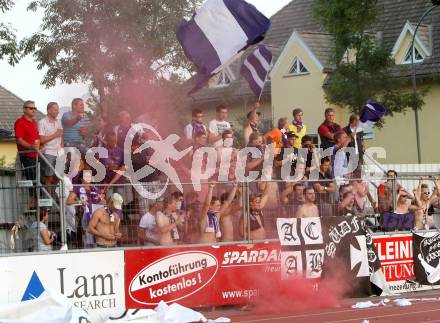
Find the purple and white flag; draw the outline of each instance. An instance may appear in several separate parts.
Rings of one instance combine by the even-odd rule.
[[[250,87],[256,96],[259,97],[261,96],[267,76],[270,70],[273,56],[269,49],[263,44],[261,44],[245,59],[240,72],[242,76],[246,79]]]
[[[365,129],[372,129],[373,126],[384,116],[386,112],[386,108],[382,105],[372,100],[368,100],[367,103],[363,109],[361,114],[360,119],[361,126]]]
[[[177,29],[177,38],[181,45],[187,57],[196,65],[197,69],[196,86],[189,93],[193,93],[205,85],[209,79],[238,57],[241,52],[250,46],[263,40],[266,33],[269,29],[271,25],[270,20],[261,13],[252,5],[243,0],[208,0],[196,12],[191,20],[183,22]]]

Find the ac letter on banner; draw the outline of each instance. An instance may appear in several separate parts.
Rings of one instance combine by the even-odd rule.
[[[316,244],[323,244],[323,239],[322,235],[321,222],[319,218],[305,218],[301,219],[301,232],[304,239],[304,243],[307,245]]]
[[[302,256],[301,251],[290,251],[288,252],[282,252],[281,255],[281,265],[282,277],[281,277],[283,280],[288,278],[291,276],[297,276],[302,274],[303,273],[303,269]]]
[[[283,246],[297,246],[301,245],[301,243],[297,230],[297,219],[293,218],[278,218],[277,221],[277,228],[280,240],[280,244]]]

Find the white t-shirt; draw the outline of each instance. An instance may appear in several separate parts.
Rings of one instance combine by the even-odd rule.
[[[58,130],[62,130],[63,128],[60,120],[51,121],[47,116],[38,122],[38,131],[41,136],[49,136],[54,134]],[[62,137],[58,137],[46,143],[42,147],[42,153],[53,156],[57,156],[60,151],[62,147],[61,148]]]
[[[43,240],[43,237],[41,236],[41,232],[47,229],[47,227],[44,223],[40,222],[33,222],[31,228],[34,242],[35,250],[38,251],[51,251],[52,249],[52,245],[46,245]]]
[[[147,212],[147,213],[143,215],[138,226],[146,230],[145,232],[145,236],[154,239],[158,241],[160,241],[160,234],[153,230],[157,230],[157,225],[155,216],[149,212]],[[144,245],[147,246],[155,246],[155,244],[151,242],[145,242]]]
[[[341,149],[340,149],[336,146],[333,147],[333,152],[334,156],[332,157],[333,159],[333,174],[335,178],[345,178],[348,174],[348,161],[347,156],[345,150]]]
[[[210,121],[208,128],[210,133],[214,134],[216,136],[223,134],[224,131],[231,128],[231,126],[229,122],[225,121],[219,121],[214,119]],[[213,147],[218,147],[223,145],[223,140],[221,139],[213,143]]]

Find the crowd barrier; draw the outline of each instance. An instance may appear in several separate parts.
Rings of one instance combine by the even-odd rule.
[[[164,191],[163,198],[174,194],[180,205],[174,211],[174,221],[182,221],[173,234],[173,245],[189,245],[205,242],[200,224],[200,213],[210,184],[205,181],[196,190],[192,183],[180,185],[184,194],[180,194],[180,189],[173,184],[158,181],[134,184],[130,184],[123,177],[114,185],[94,184],[89,185],[96,191],[97,203],[83,203],[78,193],[83,185],[79,184],[68,185],[64,180],[52,185],[43,184],[43,170],[48,167],[61,177],[48,162],[43,154],[39,152],[35,170],[35,178],[31,182],[26,176],[28,169],[17,166],[15,185],[11,184],[0,187],[0,199],[9,203],[0,203],[0,253],[17,252],[29,252],[41,250],[40,236],[35,234],[42,211],[49,210],[49,217],[46,223],[49,233],[54,237],[51,246],[42,246],[44,250],[66,248],[71,249],[82,249],[94,247],[93,239],[88,232],[88,223],[93,211],[105,205],[105,197],[114,192],[121,193],[124,200],[120,229],[122,236],[118,243],[118,247],[139,247],[143,244],[139,236],[139,228],[142,218],[147,212],[154,200],[145,198],[139,194],[139,187],[147,187],[150,192]],[[277,217],[297,217],[302,201],[298,201],[298,195],[304,199],[303,192],[305,188],[312,186],[315,190],[314,202],[317,206],[317,212],[320,217],[352,214],[364,217],[369,227],[373,232],[380,231],[411,230],[414,226],[414,216],[410,214],[405,218],[383,210],[395,209],[397,188],[401,179],[416,186],[418,177],[402,177],[389,179],[390,192],[385,203],[380,203],[377,194],[378,188],[386,179],[366,168],[365,177],[361,179],[327,179],[286,182],[277,180],[271,181],[242,182],[238,184],[237,192],[229,207],[230,213],[220,219],[221,234],[212,242],[252,242],[260,240],[277,238],[276,225]],[[212,195],[225,203],[233,187],[232,182],[217,182]],[[261,200],[266,191],[267,197],[261,210],[262,214],[260,221],[255,218],[251,197]],[[353,206],[347,208],[344,202],[344,195],[347,191],[358,192],[354,199]],[[77,193],[75,202],[69,202],[69,195],[72,191]],[[265,230],[257,235],[253,232],[256,226],[261,226]],[[302,214],[302,216],[315,216],[318,214]],[[407,187],[410,196],[413,187]],[[440,207],[433,211],[439,214]]]
[[[414,226],[415,217],[413,213],[403,216],[388,212],[379,213],[375,191],[371,190],[369,195],[365,194],[360,200],[351,195],[348,208],[344,200],[345,192],[367,187],[364,182],[357,180],[348,180],[336,186],[334,179],[288,183],[278,181],[247,183],[239,183],[235,197],[230,202],[227,214],[219,219],[220,233],[212,242],[252,242],[260,240],[277,238],[276,219],[286,217],[296,217],[303,202],[298,200],[299,196],[304,199],[304,190],[309,187],[315,187],[314,202],[317,207],[316,212],[323,217],[351,214],[363,217],[372,232],[404,230],[411,230]],[[105,185],[101,184],[92,184],[97,194],[97,203],[82,203],[80,194],[83,184],[74,184],[66,191],[61,182],[57,185],[47,186],[40,185],[39,189],[31,188],[39,195],[46,195],[39,198],[37,208],[29,209],[26,204],[29,187],[0,187],[0,198],[24,198],[14,206],[10,203],[0,204],[0,213],[9,215],[0,243],[2,253],[39,251],[39,235],[34,232],[43,209],[49,210],[49,217],[46,223],[47,228],[55,238],[49,247],[53,250],[57,250],[64,246],[71,250],[93,248],[94,242],[88,231],[88,225],[93,211],[105,205],[105,198],[115,192],[120,192],[124,199],[120,228],[122,236],[118,241],[118,247],[143,247],[139,234],[142,219],[155,200],[141,198],[132,184]],[[183,194],[173,185],[156,184],[156,190],[165,189],[162,198],[176,194],[177,203],[173,212],[173,221],[182,221],[172,233],[174,239],[167,244],[183,246],[206,242],[203,237],[204,229],[200,227],[202,209],[210,183],[201,183],[199,192],[194,190],[192,184],[183,184]],[[232,191],[233,183],[215,183],[212,196],[226,203],[228,195]],[[260,201],[265,196],[260,219],[255,219],[253,199]],[[160,244],[159,232],[150,232],[156,242],[148,243],[149,247]],[[333,183],[332,191],[319,191],[320,187]],[[383,179],[370,179],[368,183],[377,187]],[[70,201],[69,192],[76,192],[74,202]],[[255,226],[260,226],[264,229],[256,235]],[[304,214],[301,216],[316,216],[317,214]],[[394,202],[389,200],[389,209]],[[63,190],[65,195],[58,195]],[[437,207],[434,212],[440,213]]]

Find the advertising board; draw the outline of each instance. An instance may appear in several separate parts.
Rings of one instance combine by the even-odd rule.
[[[406,292],[410,292],[433,289],[433,287],[415,282],[415,278],[413,256],[413,238],[412,234],[397,234],[395,235],[375,236],[373,240],[376,247],[385,277],[389,285],[391,291],[397,293]]]
[[[89,252],[62,254],[54,254],[5,257],[0,257],[0,274],[2,285],[0,292],[0,300],[6,303],[16,303],[30,298],[38,297],[42,290],[51,289],[59,292],[72,300],[74,305],[83,309],[93,318],[107,317],[125,310],[124,269],[124,251],[104,251],[102,252]]]
[[[161,300],[168,302],[177,302],[185,306],[193,307],[215,305],[225,305],[246,303],[251,299],[258,296],[259,290],[256,278],[264,276],[265,280],[280,280],[280,250],[279,243],[270,243],[266,244],[217,246],[219,247],[198,247],[162,249],[130,250],[125,252],[126,272],[126,304],[128,308],[153,307]]]

